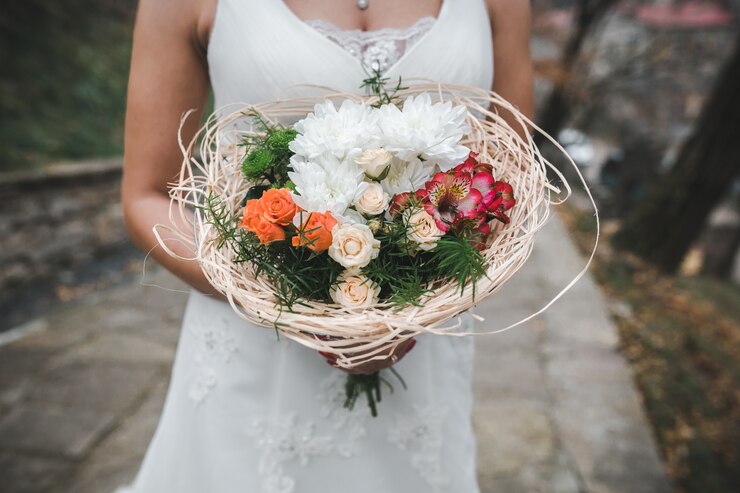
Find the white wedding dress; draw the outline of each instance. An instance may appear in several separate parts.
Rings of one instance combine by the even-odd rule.
[[[473,338],[420,335],[415,349],[395,366],[409,387],[405,391],[390,374],[396,392],[385,391],[377,419],[370,416],[363,397],[352,412],[343,408],[344,373],[329,366],[319,354],[285,338],[278,339],[273,330],[252,326],[232,312],[230,305],[193,292],[188,302],[169,389],[160,422],[135,481],[120,492],[133,493],[402,493],[414,492],[476,493],[475,440],[471,425]],[[488,14],[483,0],[445,0],[437,18],[424,17],[407,29],[384,29],[370,32],[342,31],[323,21],[302,21],[280,0],[219,0],[208,52],[210,75],[217,107],[232,103],[251,103],[310,93],[310,89],[293,87],[306,82],[358,93],[366,74],[362,67],[375,64],[391,79],[417,77],[490,89],[492,81],[492,50]],[[470,328],[473,319],[463,314],[464,323]]]

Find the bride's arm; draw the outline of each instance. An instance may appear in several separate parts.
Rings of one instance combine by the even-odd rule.
[[[533,68],[530,51],[531,13],[529,0],[487,0],[493,36],[494,68],[494,77],[493,90],[515,106],[522,113],[531,119],[534,113]],[[504,111],[500,114],[512,127],[518,130],[516,121],[509,112]]]
[[[203,47],[207,41],[207,17],[201,14],[203,2],[188,0],[140,0],[135,26],[125,126],[124,165],[122,188],[122,203],[126,228],[133,242],[141,249],[148,252],[162,265],[189,284],[202,292],[216,294],[196,262],[179,261],[169,256],[157,243],[151,228],[156,224],[169,224],[167,184],[176,178],[183,159],[176,141],[181,115],[189,109],[197,109],[187,122],[183,131],[183,141],[189,142],[197,128],[207,97],[209,84],[208,73]],[[172,242],[167,246],[183,257],[190,257],[193,253],[181,243]]]

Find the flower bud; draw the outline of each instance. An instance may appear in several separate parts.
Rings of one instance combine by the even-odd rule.
[[[363,152],[355,158],[355,162],[365,173],[369,178],[377,178],[383,175],[390,164],[393,155],[389,152],[383,149],[371,149]]]

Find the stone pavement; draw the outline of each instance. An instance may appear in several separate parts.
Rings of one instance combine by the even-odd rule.
[[[0,489],[5,493],[108,493],[134,475],[157,422],[162,405],[186,295],[136,284],[99,292],[25,327],[23,336],[0,347]],[[597,287],[587,276],[545,314],[506,333],[477,339],[475,428],[478,438],[478,467],[482,493],[584,493],[661,493],[670,491],[628,367],[617,351],[617,336]],[[482,327],[501,327],[540,308],[583,264],[557,217],[540,235],[530,261],[498,295],[478,306],[477,313],[487,318]],[[183,289],[179,282],[159,269],[149,281],[170,288]]]

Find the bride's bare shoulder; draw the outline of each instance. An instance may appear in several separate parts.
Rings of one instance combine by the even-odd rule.
[[[163,37],[173,34],[189,37],[199,49],[205,49],[209,39],[218,0],[140,0],[137,15],[137,26],[156,26],[152,34],[160,33]]]
[[[520,27],[524,27],[528,28],[531,18],[531,13],[530,0],[486,0],[488,11],[492,26],[500,25],[498,26],[507,25],[513,28]]]

